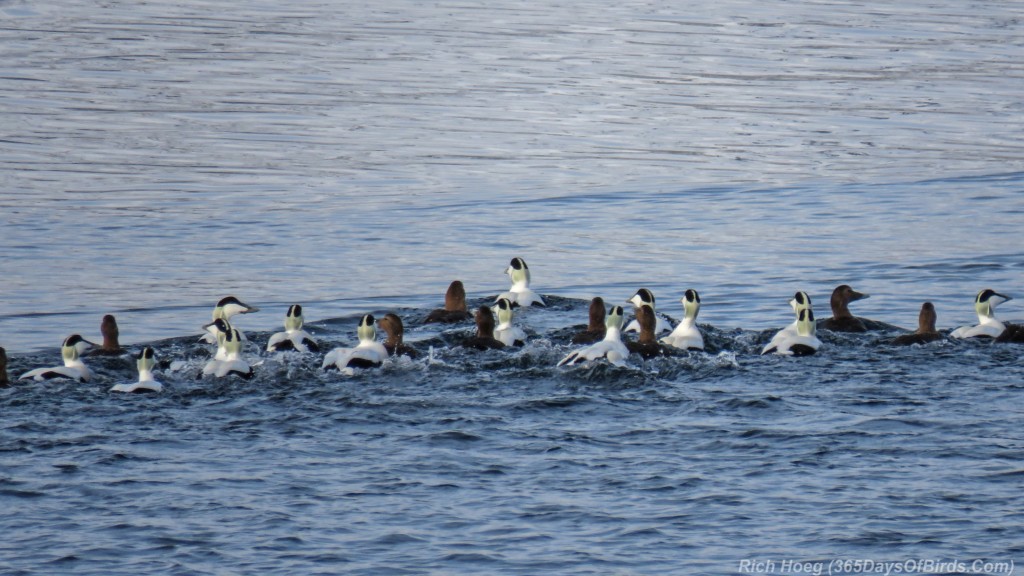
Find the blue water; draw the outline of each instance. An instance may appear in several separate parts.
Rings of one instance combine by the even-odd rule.
[[[164,393],[144,397],[112,395],[106,389],[135,377],[131,358],[86,358],[96,375],[91,384],[29,383],[0,391],[0,572],[15,574],[263,573],[448,574],[737,574],[743,560],[1020,560],[1024,530],[1021,348],[987,342],[948,342],[904,349],[884,344],[892,334],[828,335],[818,356],[796,359],[757,356],[761,344],[793,316],[785,301],[798,289],[810,292],[822,317],[831,288],[845,282],[872,296],[853,305],[858,315],[913,329],[921,301],[934,301],[941,331],[973,322],[973,294],[988,286],[1016,298],[998,309],[1002,319],[1023,320],[1021,224],[1024,207],[1023,7],[1015,3],[636,2],[482,3],[203,3],[6,2],[0,1],[0,340],[11,357],[11,375],[59,361],[58,343],[71,332],[96,339],[103,314],[117,315],[124,345],[156,347]],[[554,368],[569,349],[563,328],[584,322],[590,297],[623,304],[642,285],[656,292],[660,312],[679,319],[684,289],[699,289],[711,352],[610,367]],[[532,338],[524,350],[470,354],[453,347],[470,329],[420,325],[455,277],[465,282],[473,306],[489,302],[509,285],[502,271],[514,255],[527,259],[537,288],[553,305],[517,316]],[[352,345],[359,315],[395,311],[406,319],[408,341],[433,355],[350,377],[319,371],[320,356],[260,352],[291,303],[303,303],[311,330],[326,346]],[[249,336],[255,379],[196,380],[210,351],[196,340],[216,300],[231,293],[262,309],[236,322]]]

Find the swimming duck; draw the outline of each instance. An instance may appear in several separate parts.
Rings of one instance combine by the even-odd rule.
[[[692,289],[687,289],[681,301],[684,311],[684,318],[670,334],[660,340],[664,344],[684,350],[704,350],[704,343],[702,335],[696,323],[696,319],[700,309],[700,298],[698,292]]]
[[[388,350],[376,339],[375,320],[373,314],[365,314],[360,320],[357,330],[359,342],[355,348],[335,348],[326,354],[322,366],[323,370],[335,367],[340,371],[351,372],[351,368],[366,368],[379,367],[388,356]]]
[[[623,323],[623,308],[619,306],[613,306],[606,320],[606,333],[603,340],[570,353],[559,362],[558,366],[575,364],[581,361],[587,361],[605,358],[611,363],[617,366],[623,366],[630,352],[621,339],[621,330]]]
[[[500,341],[507,346],[524,346],[527,336],[525,331],[518,327],[512,325],[513,309],[512,302],[506,298],[499,298],[497,302],[498,309],[497,313],[498,319],[498,324],[494,330],[494,338]]]
[[[954,338],[970,338],[975,337],[998,338],[1005,330],[1005,325],[994,317],[994,310],[1000,303],[1011,300],[1011,297],[998,293],[991,289],[982,289],[977,295],[975,301],[975,308],[979,322],[976,326],[963,326],[953,331],[950,336]]]
[[[636,294],[627,301],[633,304],[636,309],[642,306],[649,306],[651,310],[656,312],[655,307],[655,298],[653,294],[649,289],[641,288],[636,293]],[[671,330],[671,325],[666,321],[655,314],[656,319],[655,334],[665,331]],[[624,332],[634,331],[639,332],[640,328],[638,321],[634,318],[626,327]]]
[[[240,356],[243,342],[240,332],[229,324],[226,320],[219,318],[211,324],[215,332],[215,336],[218,341],[218,351],[214,359],[209,361],[203,369],[202,375],[213,375],[219,378],[229,375],[235,375],[247,379],[252,378],[254,374],[252,367]]]
[[[796,318],[793,323],[780,330],[762,350],[763,355],[771,348],[776,348],[780,342],[789,337],[797,336],[799,332],[798,328],[800,311],[811,308],[811,300],[808,294],[802,291],[799,291],[788,301],[795,314]]]
[[[2,347],[0,347],[0,388],[10,386],[10,383],[7,368],[7,359],[6,350]]]
[[[934,341],[944,339],[943,335],[937,331],[935,325],[937,317],[935,309],[931,302],[926,302],[922,304],[919,314],[918,328],[915,332],[898,336],[892,340],[891,344],[899,345],[923,344]]]
[[[474,317],[468,312],[466,304],[466,293],[462,282],[458,280],[454,280],[450,284],[446,292],[445,299],[445,307],[442,309],[436,309],[430,312],[424,320],[424,323],[453,323],[465,321]]]
[[[109,390],[113,392],[135,393],[152,392],[158,392],[162,391],[162,384],[154,379],[152,370],[155,365],[155,353],[152,348],[147,346],[141,350],[137,356],[137,366],[139,374],[139,378],[137,382],[126,384],[119,384],[114,386]]]
[[[259,308],[245,304],[233,296],[228,296],[221,299],[217,304],[212,313],[212,320],[222,319],[227,321],[236,315],[258,312]],[[217,334],[211,329],[208,333],[203,335],[203,340],[209,343],[216,343],[217,339]],[[244,341],[246,338],[244,333],[239,333]],[[206,326],[213,326],[212,322]]]
[[[489,306],[483,305],[478,308],[475,314],[475,320],[477,328],[476,335],[463,341],[462,346],[472,348],[479,350],[500,349],[505,347],[504,343],[494,338],[495,323],[493,313]]]
[[[543,299],[529,287],[531,277],[528,266],[522,258],[518,257],[512,259],[510,264],[504,272],[511,277],[512,284],[509,291],[499,295],[499,299],[503,297],[506,298],[515,305],[524,306],[529,306],[533,304],[537,304],[541,306],[545,306]]]
[[[591,301],[589,308],[587,329],[573,336],[571,340],[572,344],[591,344],[599,341],[603,339],[606,331],[605,322],[605,317],[606,313],[605,304],[601,297],[594,297]]]
[[[797,335],[787,334],[784,338],[778,339],[778,335],[773,340],[774,346],[766,347],[762,354],[774,353],[784,355],[804,356],[814,354],[822,343],[816,336],[816,326],[812,309],[808,307],[800,310],[797,320]]]
[[[870,297],[869,295],[855,291],[850,285],[843,284],[833,290],[830,300],[830,304],[832,312],[832,317],[820,321],[818,327],[824,329],[840,332],[866,332],[868,328],[863,320],[853,316],[848,307],[849,303]]]
[[[21,375],[19,379],[27,379],[31,378],[38,381],[60,378],[67,378],[84,382],[88,382],[92,374],[80,358],[81,354],[91,348],[93,344],[85,340],[77,333],[66,338],[62,344],[61,353],[64,362],[63,366],[35,369]]]
[[[319,352],[319,346],[309,333],[303,330],[304,319],[301,305],[293,304],[288,309],[284,321],[285,331],[273,334],[268,341],[267,352],[294,350],[300,352]]]
[[[119,343],[119,329],[115,318],[111,313],[103,316],[101,323],[100,330],[103,337],[103,344],[97,348],[91,350],[89,355],[119,355],[125,353]]]
[[[400,356],[404,355],[414,359],[419,356],[419,352],[414,348],[408,345],[404,344],[404,326],[400,317],[393,313],[388,313],[377,321],[377,326],[386,333],[387,338],[383,345],[390,355]]]
[[[631,353],[635,353],[646,359],[667,355],[666,347],[655,339],[655,334],[654,329],[656,322],[654,311],[649,306],[642,306],[635,309],[636,319],[640,326],[639,339],[635,342],[626,342],[626,347]]]

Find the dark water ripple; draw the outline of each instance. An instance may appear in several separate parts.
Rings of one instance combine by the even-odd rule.
[[[818,356],[800,359],[756,356],[766,333],[732,330],[721,336],[722,351],[613,366],[554,368],[567,346],[540,336],[521,350],[472,354],[444,347],[435,327],[410,325],[408,340],[436,345],[433,360],[399,361],[349,377],[320,371],[316,355],[257,353],[269,333],[251,333],[250,358],[262,360],[255,379],[195,380],[205,348],[189,337],[156,342],[161,358],[179,360],[159,375],[167,389],[158,395],[124,396],[104,392],[113,383],[133,378],[130,362],[115,358],[94,362],[98,373],[92,384],[21,384],[1,392],[0,496],[9,512],[2,521],[4,570],[14,573],[39,569],[80,573],[199,572],[339,573],[666,573],[692,564],[712,573],[732,573],[740,558],[768,554],[812,559],[850,552],[880,557],[982,555],[1009,548],[1021,526],[1019,486],[1023,450],[1016,397],[1024,374],[1017,346],[959,341],[897,349],[880,342],[881,336],[822,335],[828,344]],[[558,306],[524,315],[565,325],[583,319],[587,302],[557,300]],[[315,332],[324,342],[349,342],[357,319],[348,317],[321,323]],[[49,351],[12,357],[13,373],[54,358]],[[453,328],[450,340],[469,329]]]

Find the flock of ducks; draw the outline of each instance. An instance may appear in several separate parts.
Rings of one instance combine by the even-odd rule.
[[[590,302],[588,328],[572,336],[571,343],[581,346],[558,361],[558,367],[603,360],[621,366],[633,353],[645,358],[704,350],[703,335],[696,321],[700,308],[700,297],[696,290],[688,289],[681,300],[685,316],[674,329],[655,312],[655,297],[651,291],[642,287],[628,302],[633,305],[635,317],[626,327],[623,307],[615,304],[609,312],[600,296]],[[467,308],[465,288],[460,280],[453,281],[446,292],[444,308],[430,311],[423,323],[459,323],[475,319],[476,333],[462,342],[463,347],[485,350],[524,345],[528,335],[512,322],[515,307],[545,306],[544,299],[530,288],[530,272],[523,258],[513,258],[505,272],[511,279],[511,288],[497,297],[494,309],[482,304],[472,315]],[[897,328],[888,324],[853,316],[848,304],[869,296],[842,284],[831,295],[832,318],[816,321],[808,293],[798,291],[789,302],[795,316],[794,322],[776,333],[760,353],[799,356],[814,354],[822,344],[815,331],[819,328],[840,332],[863,332]],[[420,353],[403,342],[404,326],[400,317],[390,312],[378,320],[371,314],[362,315],[357,328],[358,345],[338,348],[326,352],[321,367],[351,374],[356,369],[379,367],[389,356],[400,355],[416,358]],[[254,370],[241,354],[246,335],[230,324],[232,317],[259,311],[230,295],[217,302],[202,339],[216,346],[216,351],[198,376],[252,378]],[[77,334],[66,337],[61,348],[63,365],[30,370],[18,378],[41,381],[58,378],[86,381],[92,376],[81,355],[122,355],[117,324],[113,315],[105,315],[101,324],[103,345],[93,344]],[[1024,326],[1002,324],[993,314],[998,305],[1012,298],[986,288],[974,298],[978,325],[959,327],[948,335],[952,338],[991,338],[1000,341],[1024,342]],[[320,353],[320,346],[304,328],[302,306],[296,303],[288,308],[284,321],[284,331],[273,334],[266,345],[267,352],[288,351]],[[152,376],[157,357],[152,347],[146,346],[135,356],[139,376],[136,382],[117,384],[109,390],[116,392],[160,392],[163,385]],[[891,339],[894,345],[922,344],[947,338],[935,329],[936,315],[934,306],[926,301],[920,309],[918,330]],[[6,351],[0,346],[0,386],[9,386]],[[637,340],[623,340],[624,332],[638,331]],[[377,340],[376,326],[388,335],[384,343]],[[667,331],[671,333],[659,339],[655,336]]]

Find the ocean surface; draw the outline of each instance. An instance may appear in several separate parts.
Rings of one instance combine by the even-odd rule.
[[[887,344],[899,329],[860,335],[819,333],[825,345],[811,358],[759,356],[762,344],[793,319],[787,301],[797,289],[809,292],[821,319],[833,287],[845,283],[872,296],[851,306],[856,314],[913,330],[922,301],[935,303],[940,331],[975,322],[973,296],[984,287],[1015,297],[996,311],[1002,320],[1024,321],[1024,4],[1012,2],[671,1],[441,2],[39,2],[0,0],[0,344],[10,356],[10,375],[60,362],[59,344],[73,332],[98,341],[102,315],[116,315],[126,356],[85,358],[95,374],[91,382],[20,382],[0,394],[0,574],[788,574],[869,572],[844,560],[899,564],[905,573],[1012,573],[1024,559],[1024,346],[983,341],[948,341],[906,348]],[[592,296],[622,306],[642,286],[656,293],[659,313],[678,321],[685,289],[698,289],[708,350],[659,359],[556,368]],[[524,257],[549,307],[517,310],[516,321],[531,337],[524,348],[476,353],[458,348],[473,326],[423,325],[452,279],[463,280],[474,308],[508,289],[507,264]],[[359,316],[393,311],[405,319],[407,340],[423,354],[349,376],[320,370],[322,354],[266,353],[265,344],[292,303],[303,304],[308,328],[325,348],[353,345]],[[255,378],[197,378],[212,349],[198,339],[216,301],[232,294],[261,310],[238,318]],[[156,348],[164,391],[154,395],[113,395],[111,385],[135,380],[134,354],[145,344]]]

